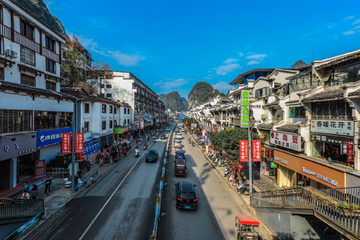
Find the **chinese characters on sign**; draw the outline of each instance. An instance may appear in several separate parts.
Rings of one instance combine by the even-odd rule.
[[[354,163],[354,153],[351,153],[347,154],[347,162],[350,163]]]
[[[240,153],[240,162],[248,162],[249,160],[249,150],[248,141],[246,140],[240,140],[240,149],[239,147]]]
[[[62,133],[62,153],[71,153],[71,133]]]
[[[83,153],[84,151],[84,133],[76,133],[75,136],[75,153]]]
[[[275,145],[291,149],[297,151],[301,152],[301,136],[297,134],[286,133],[282,133],[271,131],[270,136],[270,142]]]
[[[354,121],[328,120],[311,120],[311,132],[325,133],[337,135],[350,136],[354,136]]]
[[[240,126],[243,128],[248,128],[249,126],[249,91],[247,90],[242,90],[241,95],[241,121]]]
[[[252,147],[253,159],[252,157],[254,163],[255,162],[261,162],[261,140],[253,140],[252,143],[253,144]]]
[[[45,169],[46,165],[45,164],[45,160],[36,160],[36,161],[35,165],[36,163],[35,169],[36,169],[35,173],[36,177],[44,176],[46,173]]]

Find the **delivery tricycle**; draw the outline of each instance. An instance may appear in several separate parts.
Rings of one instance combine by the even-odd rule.
[[[235,229],[237,238],[235,239],[240,240],[258,240],[259,238],[259,233],[258,235],[259,229],[259,222],[257,221],[252,217],[248,215],[237,215],[235,218]]]

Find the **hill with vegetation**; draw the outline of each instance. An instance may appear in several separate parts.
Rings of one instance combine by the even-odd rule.
[[[186,106],[184,105],[178,92],[176,91],[166,94],[163,100],[164,103],[166,108],[169,108],[172,112],[177,111],[182,111],[186,110]]]
[[[205,82],[197,82],[193,87],[188,96],[188,102],[187,109],[191,109],[197,107],[197,106],[207,102],[212,99],[219,95],[220,93],[218,90],[213,88],[209,83]]]

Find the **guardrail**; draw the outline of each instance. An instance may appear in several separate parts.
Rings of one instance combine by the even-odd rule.
[[[161,202],[164,185],[164,180],[166,172],[166,169],[167,159],[169,155],[170,147],[171,137],[173,133],[174,128],[170,131],[169,136],[165,145],[165,152],[160,179],[159,186],[159,193],[155,206],[155,214],[154,225],[153,229],[152,234],[150,237],[150,240],[156,240],[156,237],[158,229],[158,225],[160,217],[161,209]]]
[[[360,187],[348,187],[344,188],[340,188],[326,189],[321,189],[320,191],[329,196],[338,200],[339,201],[349,204],[355,204],[360,205]]]
[[[42,199],[15,199],[4,204],[0,204],[0,219],[13,218],[26,217],[33,216],[44,210],[44,200]]]

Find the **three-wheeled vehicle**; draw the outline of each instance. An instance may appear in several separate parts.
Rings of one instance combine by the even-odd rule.
[[[235,218],[235,229],[237,238],[235,239],[240,240],[258,240],[259,238],[259,233],[258,235],[259,229],[259,222],[257,221],[252,217],[248,215],[237,215]]]

